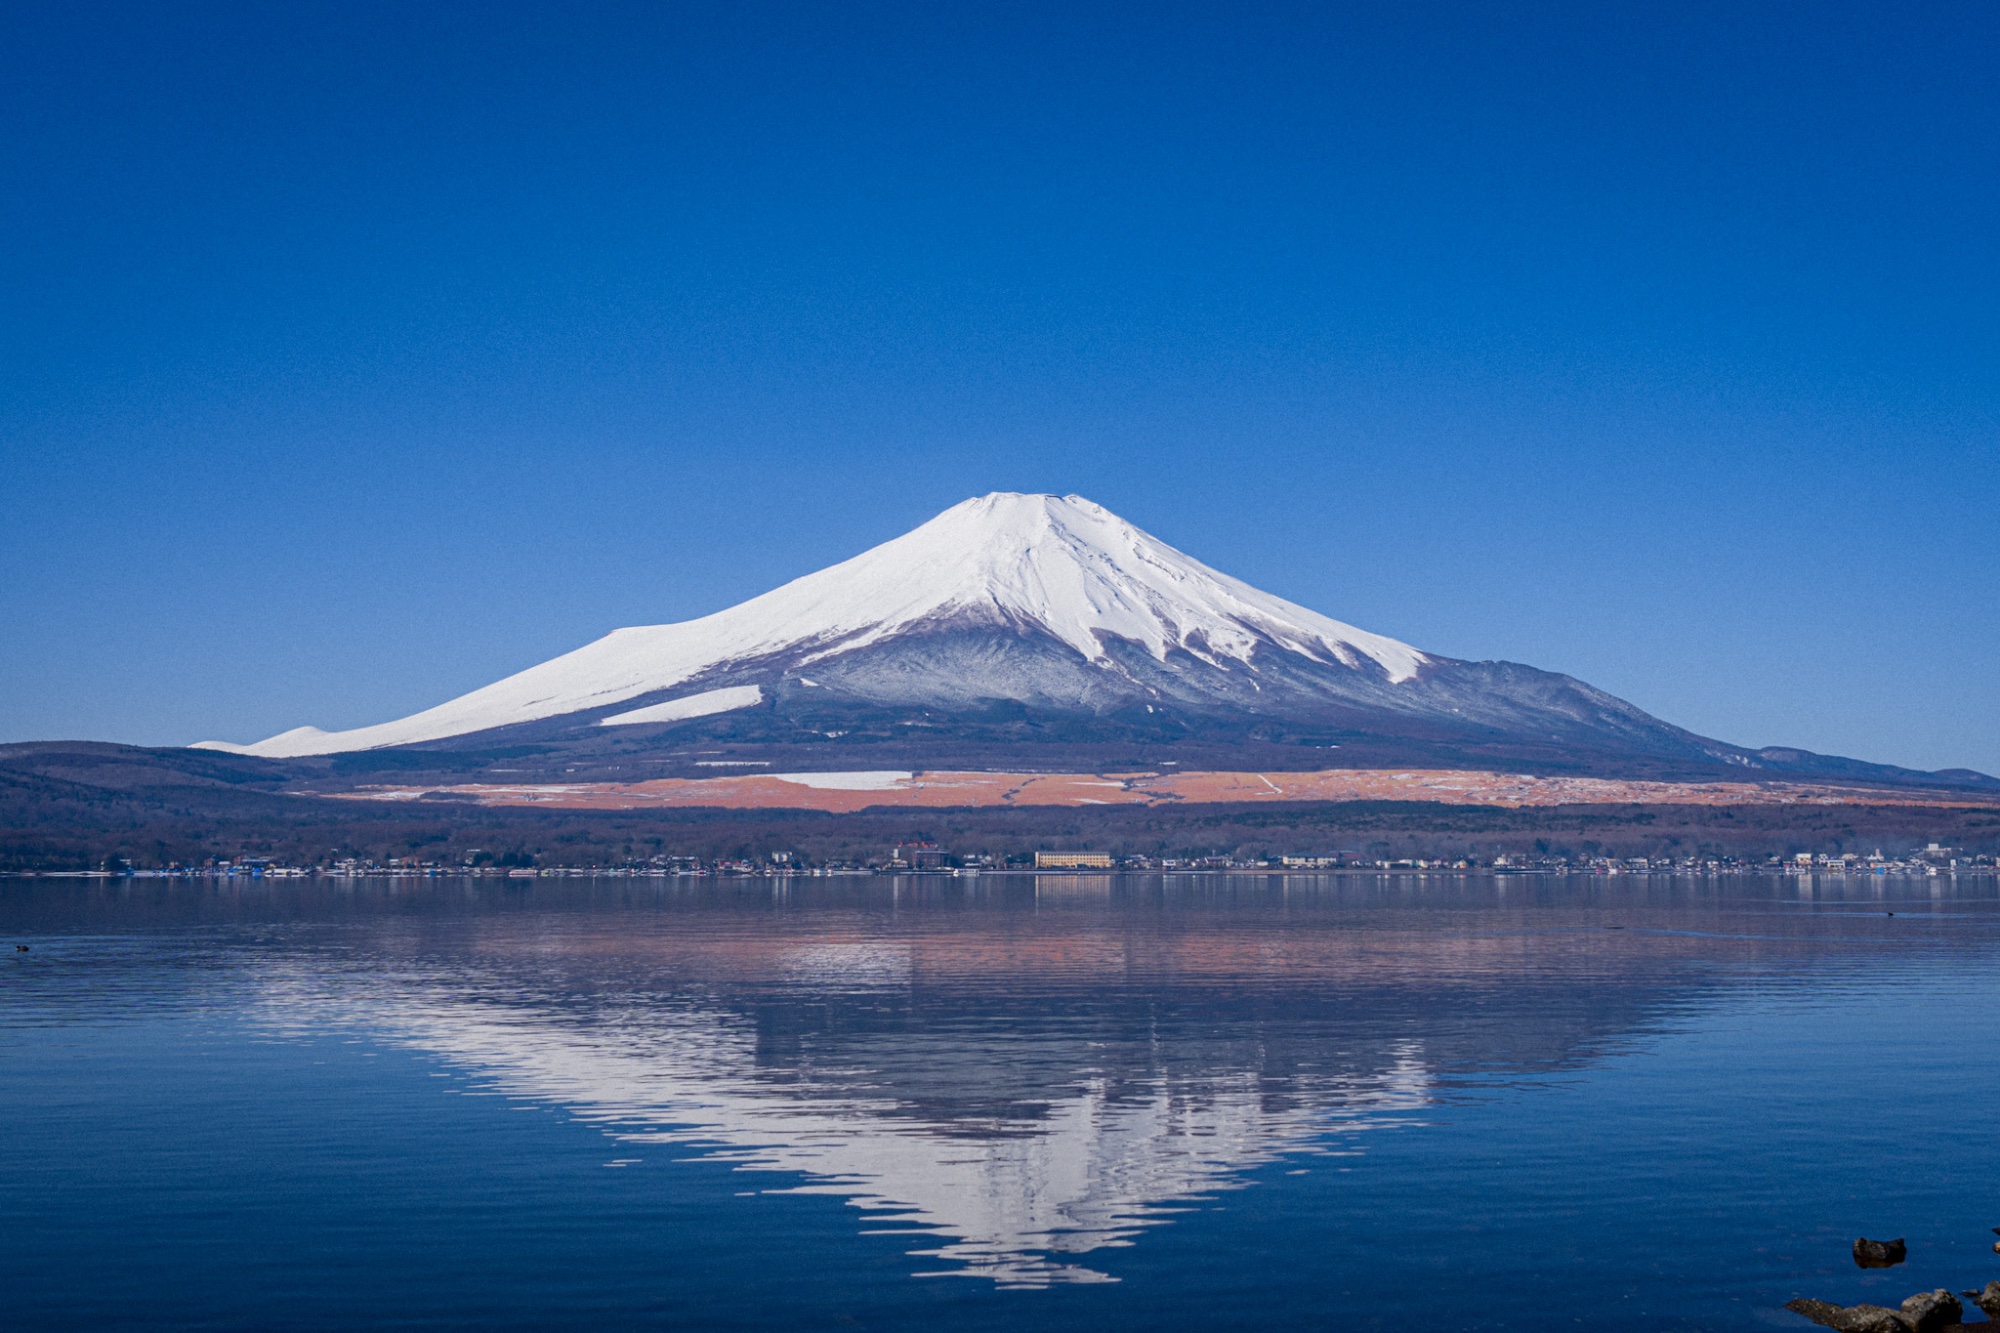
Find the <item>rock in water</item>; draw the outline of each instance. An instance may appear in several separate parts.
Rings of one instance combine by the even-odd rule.
[[[1991,1281],[1980,1291],[1965,1291],[1962,1295],[1987,1314],[1990,1319],[2000,1320],[2000,1280]]]
[[[1906,1242],[1902,1237],[1887,1242],[1858,1237],[1853,1246],[1853,1258],[1857,1266],[1864,1268],[1883,1268],[1903,1263],[1907,1256]]]
[[[1787,1303],[1785,1308],[1806,1317],[1816,1324],[1834,1329],[1839,1333],[1911,1333],[1911,1327],[1902,1314],[1884,1307],[1869,1305],[1841,1307],[1823,1301],[1801,1298]]]
[[[1900,1310],[1903,1320],[1916,1333],[1929,1333],[1963,1323],[1963,1308],[1958,1298],[1944,1288],[1913,1295],[1903,1301]]]

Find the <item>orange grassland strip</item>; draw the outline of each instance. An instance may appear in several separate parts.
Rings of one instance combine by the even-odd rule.
[[[1329,770],[1312,772],[1033,773],[947,771],[868,775],[859,786],[821,785],[765,774],[621,783],[539,784],[468,784],[432,787],[378,787],[342,794],[346,799],[409,801],[428,796],[499,806],[609,810],[688,807],[852,812],[874,807],[1074,806],[1112,804],[1393,801],[1519,807],[1596,804],[2000,806],[2000,795],[1787,782],[1672,782],[1532,776],[1456,770]]]

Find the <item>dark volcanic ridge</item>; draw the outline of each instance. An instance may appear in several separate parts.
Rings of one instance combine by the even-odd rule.
[[[617,706],[628,710],[701,693],[757,686],[759,702],[723,713],[669,722],[604,726],[599,709],[429,742],[286,761],[283,767],[301,785],[325,791],[380,780],[629,781],[710,776],[735,766],[776,772],[866,769],[1051,771],[1446,769],[1676,781],[1812,779],[1856,784],[2000,790],[2000,782],[1969,770],[1931,773],[1790,749],[1749,750],[1694,735],[1571,678],[1512,663],[1436,661],[1394,694],[1394,709],[1368,697],[1371,681],[1334,677],[1335,691],[1288,662],[1267,666],[1259,690],[1246,699],[1188,701],[1167,692],[1118,695],[1101,689],[1091,703],[997,697],[917,698],[926,680],[976,680],[952,660],[969,655],[988,665],[1024,654],[1055,673],[1087,670],[1082,662],[1064,662],[1046,644],[1005,642],[988,632],[885,645],[841,661],[838,673],[815,668],[808,686],[791,674],[741,667]],[[932,669],[908,670],[911,656]]]

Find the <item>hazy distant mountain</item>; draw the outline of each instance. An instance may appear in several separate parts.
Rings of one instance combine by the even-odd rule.
[[[203,747],[281,759],[380,750],[462,751],[525,746],[545,756],[665,754],[694,740],[754,748],[813,746],[822,765],[865,746],[972,760],[1024,762],[1033,747],[1057,747],[1069,763],[1096,750],[1158,762],[1163,748],[1184,747],[1210,764],[1233,746],[1254,749],[1258,765],[1445,764],[1696,773],[1748,769],[1861,777],[1928,776],[1792,751],[1753,752],[1692,734],[1570,677],[1512,663],[1457,661],[1352,627],[1218,573],[1082,497],[996,493],[961,503],[904,536],[719,613],[683,623],[621,629],[575,651],[401,720],[336,733],[303,726],[247,747],[207,741]]]

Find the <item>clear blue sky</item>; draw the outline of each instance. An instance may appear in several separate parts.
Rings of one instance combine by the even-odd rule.
[[[0,27],[0,739],[250,740],[302,722],[340,728],[403,715],[626,625],[703,615],[894,535],[968,495],[996,489],[1079,491],[1231,574],[1426,650],[1563,669],[1703,733],[1919,765],[2000,769],[2000,15],[1993,4],[1048,5],[15,4]]]

